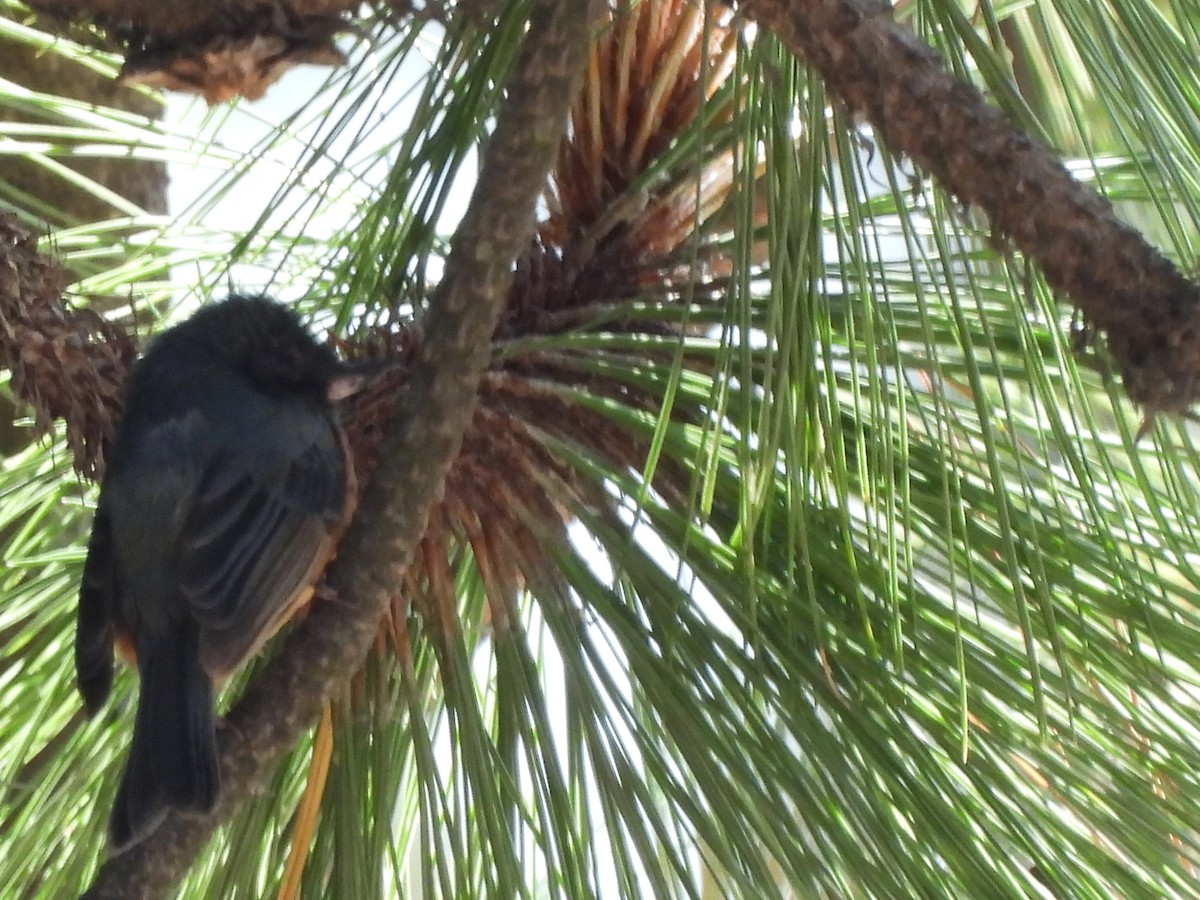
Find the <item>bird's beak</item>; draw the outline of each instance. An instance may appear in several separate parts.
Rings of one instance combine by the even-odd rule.
[[[403,366],[398,361],[386,360],[372,360],[342,364],[340,371],[330,382],[327,389],[327,397],[330,402],[336,402],[350,397],[361,391],[373,378]]]

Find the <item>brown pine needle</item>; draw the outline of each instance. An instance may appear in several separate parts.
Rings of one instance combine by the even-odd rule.
[[[705,88],[705,100],[711,99],[733,72],[736,63],[738,46],[738,32],[730,27],[724,34],[721,40],[719,53],[710,65],[710,72]]]
[[[697,38],[703,12],[698,6],[690,5],[675,24],[674,40],[659,55],[660,45],[646,47],[647,55],[657,55],[658,59],[643,115],[629,155],[637,171],[643,166],[647,146],[668,113],[667,105],[671,98],[674,87],[690,46]]]
[[[637,16],[626,11],[623,15],[620,35],[616,37],[616,50],[618,58],[616,62],[617,87],[609,116],[614,123],[612,147],[624,147],[626,142],[626,125],[630,117],[630,79],[633,67],[632,61],[637,47],[638,20]]]
[[[324,706],[314,740],[306,787],[297,811],[289,855],[279,889],[278,900],[298,900],[303,873],[315,829],[331,763],[333,740],[331,709],[328,701]]]

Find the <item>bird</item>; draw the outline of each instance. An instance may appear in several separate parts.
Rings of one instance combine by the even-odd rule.
[[[213,690],[250,658],[307,602],[353,511],[356,492],[352,462],[334,403],[362,388],[371,366],[341,362],[330,347],[315,340],[291,309],[265,296],[236,294],[208,305],[155,339],[131,370],[125,386],[124,407],[100,490],[81,580],[75,642],[76,681],[86,712],[93,717],[109,697],[114,677],[114,655],[137,667],[139,686],[132,738],[108,824],[109,853],[115,855],[144,840],[171,809],[207,813],[214,809],[220,792]]]

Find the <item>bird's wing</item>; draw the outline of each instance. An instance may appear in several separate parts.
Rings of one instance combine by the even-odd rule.
[[[232,671],[286,621],[297,593],[310,585],[326,559],[333,532],[345,506],[346,464],[332,424],[322,418],[321,427],[304,429],[307,440],[284,445],[295,433],[259,437],[254,449],[227,450],[212,456],[200,478],[179,538],[179,585],[202,632],[201,662],[213,677],[222,677]],[[264,448],[260,440],[275,442]]]

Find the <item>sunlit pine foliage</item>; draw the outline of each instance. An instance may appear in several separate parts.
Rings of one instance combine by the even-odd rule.
[[[256,898],[276,894],[286,872],[312,897],[1135,897],[1198,894],[1197,582],[1200,536],[1195,437],[1188,423],[1161,422],[1137,445],[1138,418],[1107,371],[1102,343],[987,226],[849,117],[808,68],[720,3],[614,2],[586,62],[586,80],[541,205],[537,235],[518,267],[464,449],[364,670],[273,780],[214,840],[182,889],[185,897]],[[0,111],[37,106],[47,124],[0,129],[0,152],[52,162],[79,152],[154,156],[209,179],[200,199],[166,218],[139,214],[58,231],[48,243],[79,276],[72,299],[128,297],[107,316],[149,311],[166,322],[234,281],[278,293],[353,347],[410,349],[524,29],[525,4],[461,3],[443,24],[430,15],[381,16],[345,42],[352,61],[244,147],[252,106],[166,126],[0,82]],[[1073,169],[1184,267],[1190,267],[1200,191],[1200,12],[1190,0],[1049,0],[1040,4],[899,0],[894,11],[1032,135],[1060,149]],[[73,476],[63,444],[48,439],[0,462],[0,896],[74,896],[95,869],[131,719],[135,678],[124,674],[106,714],[85,722],[70,669],[74,605],[94,488]],[[35,30],[12,5],[0,32],[115,73],[117,62]],[[278,188],[234,228],[212,224],[222,203],[263,178]],[[391,409],[378,397],[351,420],[366,433]]]

